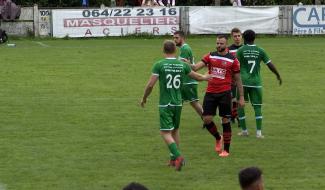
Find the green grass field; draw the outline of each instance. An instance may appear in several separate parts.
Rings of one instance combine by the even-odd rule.
[[[325,102],[324,98],[325,86],[324,73],[325,37],[307,38],[265,37],[255,41],[268,52],[283,78],[283,85],[279,86],[274,75],[263,65],[262,72],[264,83],[264,105],[263,110],[265,139],[259,141],[253,134],[247,138],[241,138],[236,135],[239,130],[233,124],[233,137],[230,157],[223,159],[219,158],[214,151],[214,141],[207,131],[201,129],[201,121],[191,107],[187,103],[183,109],[181,128],[181,150],[187,160],[187,164],[180,173],[167,167],[168,151],[159,134],[158,111],[158,89],[156,86],[144,110],[137,106],[150,75],[153,62],[162,57],[161,48],[163,39],[99,39],[77,40],[34,40],[20,39],[12,41],[18,45],[14,48],[0,45],[0,190],[118,190],[130,182],[135,181],[142,183],[152,190],[239,190],[237,174],[242,167],[255,165],[263,168],[266,190],[306,190],[325,189],[325,137]],[[198,61],[204,54],[215,49],[215,37],[189,38],[188,40]],[[255,133],[255,123],[251,105],[246,105],[249,129],[251,134]],[[206,83],[200,83],[199,93],[202,100]]]

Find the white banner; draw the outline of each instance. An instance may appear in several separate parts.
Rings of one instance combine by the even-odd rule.
[[[293,9],[293,34],[296,35],[317,34],[325,34],[325,6],[294,6]]]
[[[279,7],[190,7],[189,17],[190,27],[190,33],[195,34],[211,34],[230,33],[231,29],[235,27],[239,28],[243,31],[249,29],[253,29],[256,33],[273,34],[277,34],[279,27],[278,23],[279,21]]]
[[[179,29],[179,8],[175,8],[157,7],[153,8],[149,7],[141,7],[137,8],[120,8],[98,9],[72,10],[52,10],[53,20],[53,37],[63,37],[67,36],[72,37],[89,37],[112,36],[119,36],[140,33],[147,33],[155,35],[161,35],[170,34]]]

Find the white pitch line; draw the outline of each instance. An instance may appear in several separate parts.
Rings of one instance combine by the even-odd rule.
[[[6,190],[7,189],[5,184],[0,183],[0,190]]]
[[[35,40],[35,43],[43,47],[47,47],[46,48],[50,47],[50,46],[42,42],[36,42]]]

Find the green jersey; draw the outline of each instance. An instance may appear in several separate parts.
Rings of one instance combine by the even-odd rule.
[[[155,63],[152,70],[153,75],[155,75],[159,76],[160,96],[159,106],[161,107],[174,106],[182,106],[182,102],[181,87],[185,76],[189,74],[191,70],[190,66],[183,62],[178,60],[175,58],[165,58]]]
[[[184,44],[180,47],[180,51],[179,60],[185,59],[190,60],[191,64],[195,64],[194,62],[193,53],[192,55],[192,50],[188,44]],[[187,76],[185,76],[183,83],[183,85],[192,84],[197,84],[199,83],[195,80]]]
[[[262,82],[260,74],[260,64],[262,60],[265,64],[272,62],[266,53],[263,49],[255,45],[243,45],[242,47],[238,49],[237,53],[237,57],[240,63],[240,72],[243,85],[243,86],[248,87],[261,88],[262,86]]]

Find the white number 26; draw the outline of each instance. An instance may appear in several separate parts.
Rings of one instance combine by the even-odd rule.
[[[167,81],[167,88],[173,88],[177,89],[179,88],[181,83],[180,79],[180,75],[175,75],[173,79],[173,76],[170,74],[169,73],[166,77]]]

